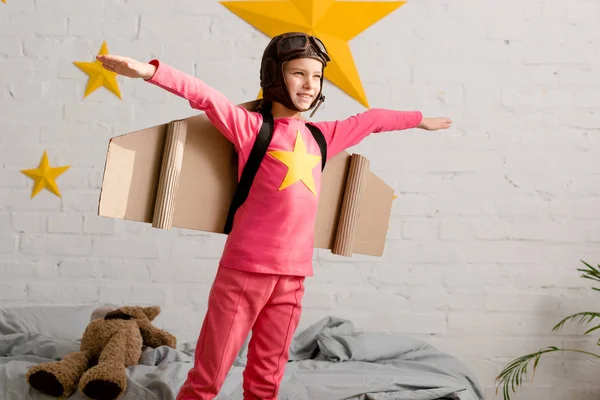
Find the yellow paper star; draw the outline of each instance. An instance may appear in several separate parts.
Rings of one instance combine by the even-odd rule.
[[[71,166],[50,167],[46,151],[44,151],[42,158],[37,169],[21,170],[22,173],[33,180],[34,180],[34,186],[32,191],[31,198],[38,194],[44,188],[56,195],[56,196],[61,197],[61,195],[55,180],[59,176],[67,170]]]
[[[221,3],[232,12],[260,31],[271,38],[279,34],[290,31],[298,31],[319,37],[324,43],[332,60],[328,65],[325,73],[325,77],[343,91],[363,105],[369,107],[365,93],[349,47],[349,41],[363,31],[390,13],[406,3],[406,1],[347,1],[323,0],[257,0],[255,1],[226,1]]]
[[[316,197],[316,191],[313,173],[314,168],[321,163],[321,156],[313,155],[308,153],[301,134],[298,130],[293,152],[276,150],[267,152],[271,155],[279,160],[288,167],[287,173],[279,189],[281,190],[301,180]]]
[[[102,86],[120,98],[122,97],[116,79],[117,73],[105,69],[100,61],[96,60],[93,62],[73,62],[78,67],[90,77],[85,91],[84,98],[86,97],[97,89]],[[108,50],[105,42],[104,41],[98,55],[103,55],[108,54]]]

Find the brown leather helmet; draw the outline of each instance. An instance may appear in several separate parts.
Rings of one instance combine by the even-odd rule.
[[[260,82],[263,93],[263,98],[266,100],[279,102],[288,108],[297,111],[307,111],[305,110],[299,110],[292,101],[284,79],[283,70],[283,64],[288,61],[298,58],[313,58],[318,60],[322,63],[324,68],[330,60],[326,49],[322,41],[315,37],[302,32],[288,32],[273,37],[265,49],[262,58],[260,72]],[[319,93],[308,109],[312,109],[318,103],[324,101],[325,98],[322,93],[323,79],[322,73]]]

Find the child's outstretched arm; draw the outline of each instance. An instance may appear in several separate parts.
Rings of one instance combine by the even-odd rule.
[[[453,122],[448,118],[423,118],[421,111],[398,111],[379,108],[374,108],[342,120],[313,123],[323,132],[328,144],[328,158],[332,157],[338,153],[361,142],[366,137],[372,133],[377,133],[391,131],[396,131],[417,128],[428,130],[448,129]]]
[[[131,58],[117,55],[98,55],[97,58],[107,70],[132,78],[140,78],[188,100],[193,108],[205,111],[211,122],[236,146],[238,153],[248,140],[253,139],[261,122],[261,118],[259,114],[249,112],[245,109],[234,104],[221,93],[196,77],[187,74],[157,60],[152,60],[148,63],[140,62]]]

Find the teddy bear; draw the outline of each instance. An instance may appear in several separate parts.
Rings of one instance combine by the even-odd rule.
[[[116,400],[122,397],[127,387],[126,368],[138,364],[144,346],[154,347],[165,346],[176,348],[176,338],[171,334],[152,325],[152,321],[160,314],[160,307],[156,306],[143,307],[135,306],[127,306],[116,309],[104,306],[95,310],[83,334],[79,350],[68,354],[59,361],[39,364],[32,367],[26,372],[26,379],[33,388],[54,397],[65,399],[72,395],[77,389],[91,400]]]

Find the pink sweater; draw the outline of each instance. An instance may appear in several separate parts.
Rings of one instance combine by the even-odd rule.
[[[293,118],[277,118],[274,122],[273,138],[256,176],[246,201],[237,211],[232,230],[228,236],[220,263],[224,267],[253,272],[303,276],[313,275],[312,262],[315,224],[321,181],[321,160],[319,147],[303,121]],[[177,70],[157,60],[151,60],[157,69],[149,82],[188,100],[192,108],[204,111],[210,120],[228,140],[232,142],[239,155],[239,167],[240,175],[251,150],[256,136],[262,124],[262,116],[258,113],[248,111],[235,105],[222,94],[199,79]],[[327,153],[328,159],[358,143],[371,133],[408,129],[418,126],[423,117],[419,111],[405,112],[382,109],[371,109],[343,120],[314,123],[322,132],[327,142]]]

